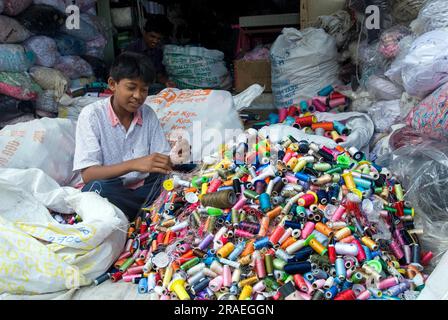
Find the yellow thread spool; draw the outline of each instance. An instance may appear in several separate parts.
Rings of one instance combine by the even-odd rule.
[[[250,298],[253,290],[252,286],[247,285],[247,286],[244,287],[240,295],[238,300],[246,300]]]
[[[305,160],[298,160],[297,164],[296,165],[293,170],[294,173],[296,173],[303,170],[305,167],[307,163]]]
[[[361,238],[361,242],[369,248],[370,250],[374,251],[378,250],[378,244],[369,237],[367,236],[365,236]]]
[[[295,167],[297,164],[298,163],[298,159],[296,157],[292,157],[287,163],[287,165],[286,163],[288,169],[290,169],[295,168]]]
[[[163,287],[167,288],[172,279],[173,272],[173,268],[171,264],[166,268],[165,274],[163,280]]]
[[[310,240],[309,245],[312,249],[316,251],[318,254],[322,256],[323,255],[327,252],[327,248],[321,243],[315,239],[314,238]]]
[[[206,194],[208,189],[208,185],[207,183],[203,183],[201,187],[201,195],[202,195]]]
[[[181,301],[182,300],[190,300],[190,296],[189,295],[185,289],[184,284],[185,284],[185,280],[183,279],[176,279],[170,284],[169,289],[170,291],[175,293]]]
[[[342,176],[344,180],[345,184],[349,190],[357,189],[356,188],[356,184],[355,184],[353,176],[351,172],[345,172],[347,173],[343,173]]]
[[[279,206],[277,207],[272,210],[268,212],[267,212],[266,216],[271,220],[275,219],[275,218],[281,214],[282,208],[283,207]]]
[[[237,261],[242,265],[247,265],[251,263],[252,262],[252,258],[251,254],[247,254],[249,255],[244,256]]]
[[[227,242],[226,244],[217,251],[217,253],[216,253],[219,258],[225,258],[229,256],[230,254],[234,249],[234,244],[231,242]]]
[[[345,227],[337,231],[334,235],[334,239],[338,241],[347,237],[351,235],[351,230],[347,227]]]
[[[238,284],[239,287],[241,288],[246,286],[250,286],[254,284],[259,280],[257,276],[255,275],[253,276],[240,281]]]
[[[332,236],[334,234],[333,230],[326,225],[321,222],[318,222],[317,224],[316,222],[315,229],[318,231],[328,237]]]

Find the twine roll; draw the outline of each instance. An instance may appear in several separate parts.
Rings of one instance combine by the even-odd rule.
[[[215,193],[204,194],[202,197],[201,202],[204,207],[213,207],[221,209],[226,209],[231,207],[236,203],[237,199],[235,192],[232,190],[222,190],[224,191],[213,192]]]

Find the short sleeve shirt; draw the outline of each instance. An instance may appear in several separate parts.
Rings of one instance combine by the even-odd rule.
[[[121,124],[112,107],[110,97],[96,102],[85,107],[81,112],[78,119],[76,131],[76,143],[74,159],[74,171],[79,171],[86,168],[97,165],[105,166],[119,164],[125,161],[134,159],[149,155],[153,153],[160,153],[169,155],[170,147],[166,139],[161,126],[154,111],[148,105],[142,105],[136,113],[128,130]],[[131,172],[121,177],[125,186],[133,189],[143,184],[143,180],[148,176],[148,174],[137,172]]]

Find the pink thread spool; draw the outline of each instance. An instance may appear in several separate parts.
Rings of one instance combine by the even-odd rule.
[[[222,285],[225,287],[230,287],[232,283],[232,276],[230,268],[230,266],[226,265],[224,265],[223,268],[223,275],[222,279],[223,279]]]
[[[288,109],[284,108],[283,108],[279,110],[279,121],[280,123],[284,121],[288,115]]]
[[[398,284],[399,282],[397,278],[395,277],[390,277],[383,280],[378,283],[377,288],[381,290],[385,290]]]
[[[305,225],[302,231],[301,238],[303,240],[305,240],[313,231],[315,227],[315,223],[310,221],[308,221]]]
[[[339,221],[345,213],[346,212],[346,208],[342,206],[339,206],[331,218],[331,221],[336,222],[334,221]]]
[[[221,186],[222,182],[220,179],[213,179],[210,183],[208,190],[207,188],[207,193],[211,193],[216,192],[219,187]]]
[[[209,287],[213,292],[217,292],[218,291],[222,288],[223,284],[223,277],[219,275],[220,276],[218,276],[209,282]]]

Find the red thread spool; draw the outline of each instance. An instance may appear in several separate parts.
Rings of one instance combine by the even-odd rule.
[[[288,114],[288,110],[285,108],[283,108],[279,110],[279,121],[280,123],[284,121],[286,118]]]
[[[207,188],[207,193],[211,193],[216,192],[219,187],[221,186],[222,182],[220,179],[213,179],[210,183],[208,190]]]
[[[291,106],[289,107],[287,112],[288,116],[293,117],[296,115],[297,111],[297,107],[293,106]]]
[[[427,252],[423,254],[422,253],[421,260],[421,264],[424,266],[430,265],[429,264],[433,257],[433,253],[430,251],[428,252]]]
[[[165,233],[163,232],[159,232],[161,233],[158,233],[156,240],[158,245],[162,244],[164,240],[165,236]]]
[[[356,257],[359,262],[362,262],[366,260],[366,255],[364,249],[359,241],[359,240],[356,239],[351,242],[357,245],[356,246],[358,247],[358,253]]]
[[[111,281],[113,282],[117,282],[118,281],[122,278],[123,272],[117,271],[119,272],[114,273],[111,277]]]
[[[312,205],[312,204],[316,204],[318,202],[318,198],[316,194],[316,193],[308,191],[305,195],[301,196],[299,200],[298,201],[299,206],[306,207],[308,207]]]
[[[308,287],[302,275],[300,274],[295,274],[293,277],[295,283],[297,288],[301,291],[307,293],[308,291]]]
[[[335,264],[336,258],[335,246],[333,244],[329,244],[328,247],[328,252],[329,260],[331,264]]]
[[[308,127],[317,122],[317,118],[314,116],[308,116],[304,117],[296,117],[295,119],[295,123],[299,125],[301,128]]]
[[[284,227],[280,225],[281,226],[277,226],[277,227],[272,234],[269,239],[272,244],[276,245],[285,232],[285,228]]]
[[[326,131],[333,131],[334,129],[334,127],[333,122],[322,122],[318,123],[313,123],[311,126],[313,130],[317,129],[318,128],[322,128]]]
[[[330,108],[335,108],[339,106],[347,104],[346,103],[346,98],[344,97],[340,97],[342,98],[338,98],[330,99],[329,104]]]
[[[349,289],[341,292],[333,299],[336,300],[356,300],[356,296],[353,291],[354,290]]]
[[[394,204],[395,209],[397,210],[396,215],[398,217],[403,217],[404,215],[404,203],[403,201],[399,201]]]
[[[339,92],[334,92],[332,93],[331,93],[329,97],[330,99],[330,100],[342,98],[346,98],[346,96]]]
[[[312,104],[315,108],[317,111],[321,112],[325,112],[327,111],[327,107],[325,103],[326,102],[323,102],[318,99],[313,99]]]
[[[140,227],[140,234],[145,234],[148,228],[146,223],[142,223]]]

